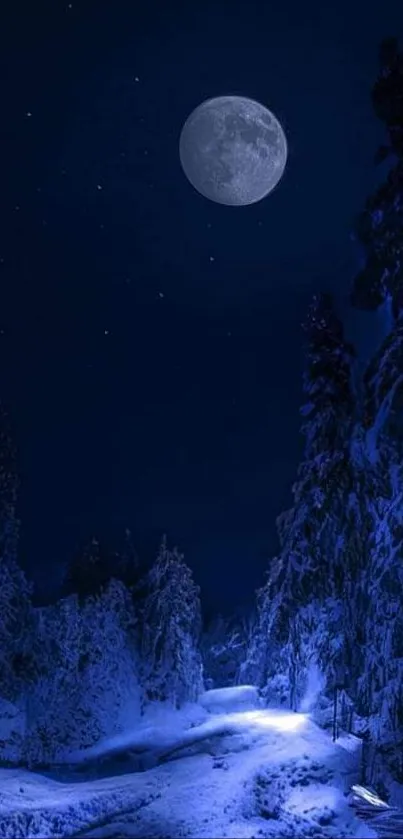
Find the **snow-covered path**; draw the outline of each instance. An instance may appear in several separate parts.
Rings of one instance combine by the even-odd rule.
[[[103,825],[81,834],[90,837],[197,837],[310,836],[370,836],[374,834],[356,821],[343,793],[349,789],[356,767],[351,755],[333,746],[329,738],[308,722],[305,733],[267,731],[265,735],[252,733],[254,743],[245,735],[233,735],[211,749],[211,753],[180,758],[146,773],[159,780],[161,795],[140,810],[113,818]]]
[[[132,837],[207,837],[215,837],[376,836],[374,832],[357,819],[347,802],[347,792],[357,779],[359,754],[340,743],[333,744],[330,737],[305,716],[288,713],[250,709],[233,713],[211,715],[199,725],[165,738],[158,753],[170,761],[139,773],[67,784],[19,770],[0,770],[0,836],[27,837],[39,836]],[[148,731],[148,743],[152,741],[152,732]]]

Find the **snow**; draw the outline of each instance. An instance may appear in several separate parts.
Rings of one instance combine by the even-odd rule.
[[[137,749],[155,757],[154,764],[145,771],[91,779],[88,766],[81,764],[80,781],[67,782],[19,769],[0,769],[0,837],[62,837],[66,836],[107,837],[212,837],[309,837],[369,837],[377,835],[357,819],[348,802],[349,789],[359,780],[359,751],[336,743],[307,716],[282,710],[253,708],[210,714],[200,705],[187,706],[181,713],[160,708],[158,713],[151,714],[141,727],[123,737],[103,742],[95,756],[94,750],[86,750],[86,759],[103,758]],[[227,702],[234,708],[253,695],[242,687],[237,691],[219,697],[202,695],[203,704],[218,707]]]
[[[242,685],[234,687],[220,688],[205,691],[199,698],[199,704],[207,710],[213,712],[219,709],[230,711],[241,707],[246,708],[246,706],[253,708],[259,706],[259,699],[258,690],[255,686],[247,685]]]

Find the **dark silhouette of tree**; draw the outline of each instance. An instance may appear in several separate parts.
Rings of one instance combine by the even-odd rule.
[[[112,577],[123,582],[127,588],[133,589],[139,582],[141,574],[141,569],[139,557],[135,549],[133,542],[132,533],[128,527],[125,531],[123,543],[121,550],[115,553],[112,558],[110,572]]]
[[[19,524],[16,511],[17,499],[19,484],[16,449],[12,438],[9,419],[5,408],[0,402],[0,557],[7,561],[16,561],[17,557],[19,530]]]
[[[32,588],[18,563],[18,548],[19,526],[16,509],[19,484],[16,450],[11,433],[9,418],[4,406],[0,403],[0,695],[11,699],[21,676],[20,664],[25,654]]]
[[[403,183],[403,53],[399,51],[397,39],[391,38],[382,42],[380,49],[380,71],[372,92],[372,100],[376,114],[385,125],[389,142],[388,146],[382,146],[377,153],[378,163],[390,155],[392,167],[384,183],[367,200],[363,211],[356,220],[355,235],[364,252],[365,264],[355,278],[351,299],[353,305],[361,309],[375,310],[386,300],[390,300],[395,318],[399,318],[403,305],[403,203],[402,199]]]
[[[105,588],[111,576],[109,558],[102,549],[98,540],[94,536],[91,541],[86,545],[82,551],[76,554],[68,564],[66,574],[62,586],[61,596],[65,597],[74,593],[78,595],[80,600],[99,593]]]

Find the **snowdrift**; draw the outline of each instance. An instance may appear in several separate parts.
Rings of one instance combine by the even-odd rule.
[[[357,780],[359,769],[359,752],[338,746],[305,715],[282,710],[251,708],[244,710],[210,714],[199,705],[180,712],[166,711],[166,723],[164,727],[162,709],[142,730],[126,734],[126,747],[146,749],[162,762],[141,773],[94,779],[84,773],[79,783],[69,783],[20,770],[0,770],[0,837],[89,837],[125,836],[140,839],[185,836],[189,839],[213,839],[226,836],[247,839],[259,835],[263,837],[370,837],[376,835],[357,819],[347,800],[348,792]],[[234,707],[234,702],[252,701],[258,695],[241,687],[238,698],[233,690],[220,695]],[[217,708],[220,691],[204,697]]]
[[[255,686],[249,685],[241,685],[241,686],[213,689],[204,692],[199,698],[199,704],[210,713],[220,713],[253,709],[259,707],[260,703],[258,690]]]

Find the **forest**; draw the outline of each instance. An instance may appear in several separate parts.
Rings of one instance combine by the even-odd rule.
[[[135,552],[135,535],[127,530],[115,553],[106,552],[95,536],[68,565],[58,595],[51,603],[41,604],[20,565],[18,503],[20,465],[12,420],[12,406],[1,409],[0,427],[0,766],[41,767],[59,763],[65,755],[118,733],[143,715],[150,703],[165,702],[178,709],[195,700],[204,689],[247,684],[256,686],[264,703],[299,711],[309,688],[314,696],[313,711],[325,727],[331,724],[336,695],[338,727],[361,737],[365,745],[366,780],[387,798],[387,777],[403,783],[403,56],[395,39],[387,39],[379,49],[379,73],[372,90],[373,108],[385,131],[385,143],[373,154],[385,177],[353,223],[353,238],[362,266],[353,281],[350,306],[366,311],[382,311],[388,326],[387,335],[362,368],[329,294],[317,290],[303,324],[305,356],[301,418],[304,452],[292,489],[293,504],[277,518],[278,553],[268,559],[266,577],[256,595],[256,608],[252,615],[218,616],[204,627],[199,589],[181,551],[163,539],[154,562],[146,568]]]

